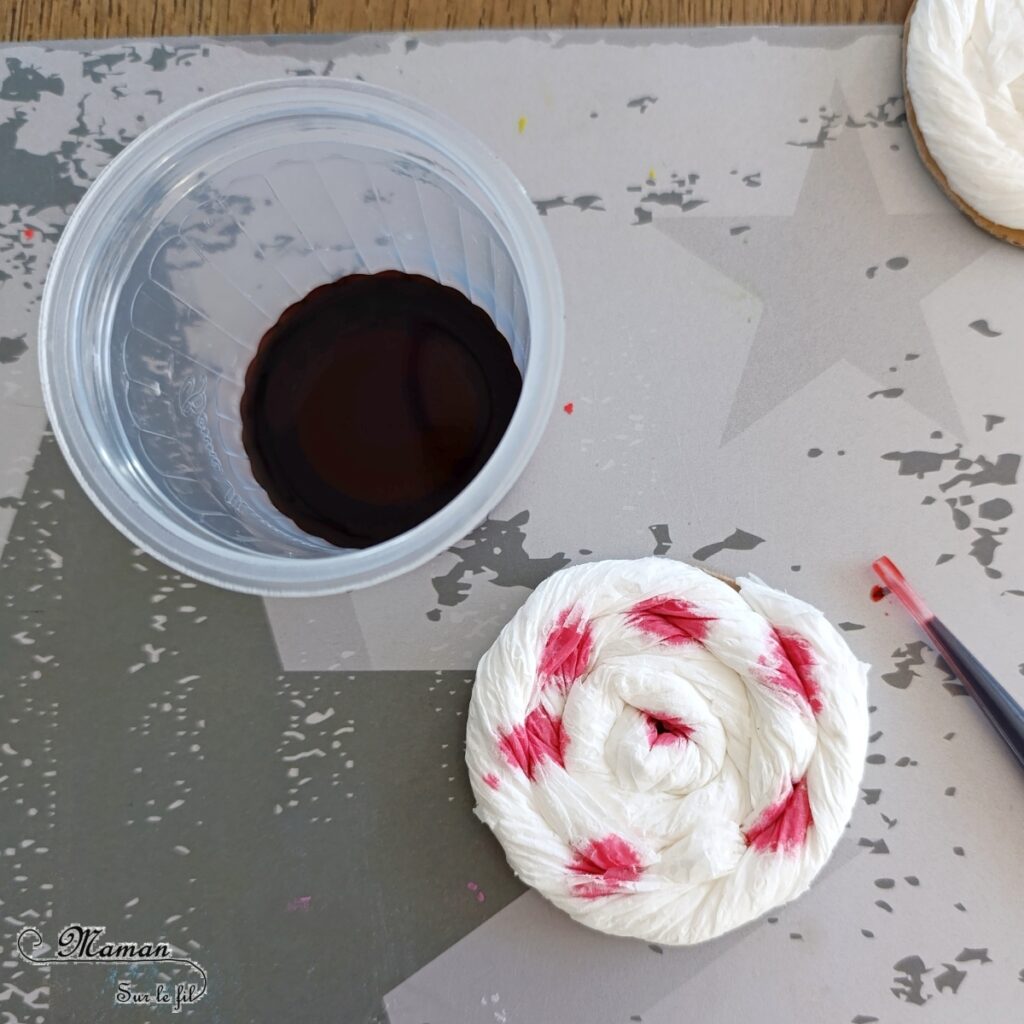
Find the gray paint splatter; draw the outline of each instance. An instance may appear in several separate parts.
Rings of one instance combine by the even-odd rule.
[[[888,259],[885,264],[887,268],[896,271],[903,270],[909,263],[909,259],[906,257],[901,256]]]
[[[879,1020],[879,1018],[874,1016],[859,1014],[851,1019],[851,1024],[876,1024]]]
[[[709,544],[694,551],[692,557],[698,561],[704,561],[724,550],[750,550],[765,542],[762,538],[737,528],[732,534],[720,541]]]
[[[895,387],[891,388],[878,390],[869,393],[868,397],[872,399],[880,396],[888,399],[900,397],[904,392],[904,388]]]
[[[987,320],[983,319],[978,319],[967,325],[972,329],[981,335],[987,338],[993,338],[1001,336],[1002,332],[991,328]]]
[[[27,344],[25,341],[25,334],[12,337],[0,337],[0,364],[13,363],[23,355],[27,350]]]
[[[1001,527],[995,530],[981,527],[977,527],[974,531],[977,535],[976,539],[972,541],[969,553],[985,570],[986,574],[991,578],[1001,578],[1002,572],[992,566],[996,551],[1003,543],[996,538],[1007,533],[1007,527]]]
[[[988,954],[988,948],[972,948],[966,947],[955,958],[956,962],[961,963],[976,961],[983,964],[992,962],[992,958]]]
[[[845,631],[856,631],[866,628],[861,624],[849,621],[845,621],[838,623],[839,628]]]
[[[941,565],[953,559],[954,559],[955,555],[948,553],[943,553],[938,556],[935,565]]]
[[[82,71],[83,77],[87,77],[95,84],[100,84],[113,72],[115,67],[126,59],[127,53],[107,53],[83,60]]]
[[[859,121],[848,113],[845,124],[847,127],[859,129],[884,127],[889,128],[896,128],[902,126],[906,120],[906,115],[902,96],[890,96],[872,110],[862,115]]]
[[[893,651],[894,667],[892,671],[882,674],[882,679],[891,686],[900,689],[907,689],[913,680],[919,677],[919,673],[914,669],[925,664],[923,653],[926,648],[924,641],[913,641]]]
[[[976,473],[961,473],[938,486],[941,491],[946,491],[964,482],[973,487],[989,484],[1008,486],[1015,484],[1021,461],[1020,454],[1002,453],[996,457],[996,461],[992,462],[983,455],[973,460],[973,464],[979,467]]]
[[[468,599],[473,578],[483,573],[491,573],[489,582],[497,586],[534,588],[549,575],[569,564],[570,560],[562,551],[544,558],[531,557],[525,550],[526,534],[523,528],[529,522],[530,514],[526,509],[506,521],[490,518],[449,551],[458,561],[447,573],[431,578],[438,597],[438,606],[453,607]],[[435,621],[440,616],[429,616]]]
[[[739,225],[734,227],[730,228],[730,235],[736,236],[744,233],[750,230],[750,225]]]
[[[869,848],[872,854],[889,854],[889,849],[884,839],[873,840],[865,837],[859,839],[858,844],[860,847]]]
[[[650,191],[642,196],[640,202],[646,204],[654,204],[664,206],[676,206],[684,213],[705,204],[708,200],[687,198],[692,194],[692,189],[659,191]]]
[[[984,417],[985,431],[989,432],[997,425],[1005,422],[1005,417],[1000,415],[992,414],[985,414]]]
[[[670,551],[672,544],[672,540],[669,531],[668,524],[653,524],[648,527],[655,541],[655,547],[652,553],[657,556],[664,555]]]
[[[943,962],[943,966],[945,970],[933,979],[935,987],[939,992],[950,991],[954,994],[958,992],[960,985],[967,976],[967,972],[958,968],[952,964]]]
[[[760,171],[743,176],[742,181],[744,185],[751,188],[759,188],[762,184]]]
[[[0,99],[25,102],[39,101],[45,91],[59,96],[64,94],[64,83],[60,76],[55,74],[47,76],[41,74],[37,68],[24,64],[18,58],[7,58],[6,63],[8,74],[0,87]]]
[[[918,955],[910,955],[899,960],[893,965],[893,969],[898,972],[894,979],[895,985],[890,989],[897,998],[916,1005],[923,1005],[931,998],[931,994],[925,995],[923,991],[925,976],[932,972]]]
[[[956,529],[961,531],[969,528],[971,521],[969,515],[960,508],[956,500],[951,498],[946,501],[951,510],[953,524]]]
[[[922,480],[925,475],[941,470],[945,461],[956,460],[960,458],[960,450],[959,446],[948,452],[936,452],[917,450],[904,452],[894,451],[883,454],[882,459],[890,461],[897,461],[899,465],[898,475],[903,476],[913,475]]]
[[[605,212],[605,208],[597,204],[603,201],[599,195],[585,194],[569,199],[564,194],[550,199],[534,200],[534,204],[541,216],[546,216],[550,210],[566,207],[573,207],[581,212],[592,211]]]
[[[819,108],[819,127],[814,138],[809,140],[788,141],[786,145],[809,149],[823,149],[828,142],[836,140],[837,136],[830,133],[842,118],[839,113],[829,112],[823,108]]]
[[[634,210],[635,215],[637,219],[631,224],[636,225],[643,225],[651,223],[653,219],[653,212],[640,206],[636,206]]]
[[[896,451],[884,453],[881,457],[885,460],[898,462],[900,476],[915,476],[919,479],[942,470],[947,462],[952,462],[956,473],[937,484],[940,495],[966,484],[972,490],[979,487],[997,486],[1004,487],[1016,484],[1022,457],[1017,453],[1004,452],[992,457],[981,454],[976,457],[965,456],[959,443],[950,450],[940,451],[915,450],[906,452]],[[1004,543],[999,538],[1008,533],[1008,525],[992,529],[975,525],[973,538],[966,553],[980,565],[989,578],[1001,578],[1002,572],[993,565],[996,551]],[[964,507],[975,505],[974,496],[967,494],[945,498],[954,528],[962,533],[973,527],[971,515]],[[976,509],[979,517],[991,522],[1007,520],[1013,512],[1013,506],[1006,498],[996,497],[979,502]],[[936,495],[926,495],[921,502],[926,505],[935,504]],[[936,564],[951,560],[953,553],[948,552],[941,554]],[[941,432],[937,431],[931,435],[941,437]]]
[[[655,104],[658,100],[657,97],[650,95],[643,95],[630,100],[626,104],[627,108],[639,108],[640,112],[644,114],[648,106]]]
[[[863,798],[866,805],[872,805],[877,803],[880,797],[882,790],[880,789],[862,789]]]
[[[156,72],[164,72],[172,61],[175,65],[182,64],[189,65],[192,57],[197,56],[200,52],[200,48],[196,46],[181,46],[170,48],[158,44],[154,47],[148,60],[144,62]],[[207,55],[209,51],[205,48],[203,55]]]
[[[978,508],[978,513],[981,518],[998,521],[1003,519],[1012,514],[1013,508],[1011,504],[1006,499],[1000,498],[994,498],[980,504]]]
[[[40,155],[16,148],[18,131],[27,123],[27,114],[17,109],[13,116],[0,124],[0,203],[24,207],[32,214],[48,206],[66,207],[76,202],[84,193],[85,188],[68,178],[66,167],[58,155],[52,153]],[[62,149],[62,155],[69,156]]]

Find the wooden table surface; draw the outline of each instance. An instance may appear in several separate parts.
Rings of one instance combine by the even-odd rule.
[[[95,37],[222,35],[493,27],[498,28],[522,27],[601,26],[634,27],[668,25],[767,23],[853,23],[902,21],[910,0],[498,0],[492,3],[487,0],[0,0],[0,40],[18,40]]]

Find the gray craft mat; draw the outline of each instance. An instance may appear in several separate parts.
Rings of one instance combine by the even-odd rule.
[[[1023,881],[1024,779],[898,608],[870,601],[869,560],[889,552],[1018,697],[1024,697],[1024,557],[1019,464],[1024,445],[1024,254],[982,236],[951,208],[918,165],[903,119],[897,30],[859,28],[174,41],[6,47],[0,74],[0,544],[0,1023],[167,1020],[168,1010],[114,1007],[115,984],[130,972],[98,966],[28,967],[11,950],[19,927],[36,924],[50,940],[69,921],[106,925],[110,938],[166,940],[204,964],[210,994],[189,1012],[195,1021],[430,1024],[674,1023],[698,1010],[702,1021],[1011,1022],[1024,1017]],[[193,584],[132,549],[83,498],[47,432],[36,368],[36,320],[44,271],[68,214],[98,170],[145,126],[204,93],[289,73],[358,77],[413,93],[463,122],[508,162],[536,201],[560,258],[566,296],[568,356],[558,409],[530,469],[484,527],[418,572],[369,591],[322,601],[260,601]],[[798,902],[721,940],[690,950],[663,949],[586,932],[517,884],[472,808],[460,752],[473,664],[534,584],[570,561],[657,553],[702,560],[725,573],[753,572],[824,607],[872,671],[873,730],[862,792],[848,835],[814,889]]]

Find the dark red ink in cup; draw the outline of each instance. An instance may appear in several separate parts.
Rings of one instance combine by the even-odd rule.
[[[488,315],[460,292],[423,276],[387,271],[371,275],[351,275],[316,289],[287,309],[263,338],[247,371],[241,407],[242,439],[255,476],[276,508],[307,532],[346,548],[365,548],[401,534],[438,512],[475,477],[498,445],[514,412],[523,384],[508,343]]]

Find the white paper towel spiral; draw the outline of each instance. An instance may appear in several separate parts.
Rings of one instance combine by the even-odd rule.
[[[479,663],[469,714],[466,757],[480,818],[492,828],[518,876],[576,919],[601,931],[683,945],[715,937],[804,892],[839,840],[854,803],[866,753],[866,669],[818,610],[755,579],[740,579],[741,593],[695,567],[663,558],[583,564],[555,573],[537,588]]]
[[[1024,230],[1024,0],[917,0],[907,28],[906,79],[916,118],[929,152],[946,176],[950,188],[977,211],[998,225]]]

